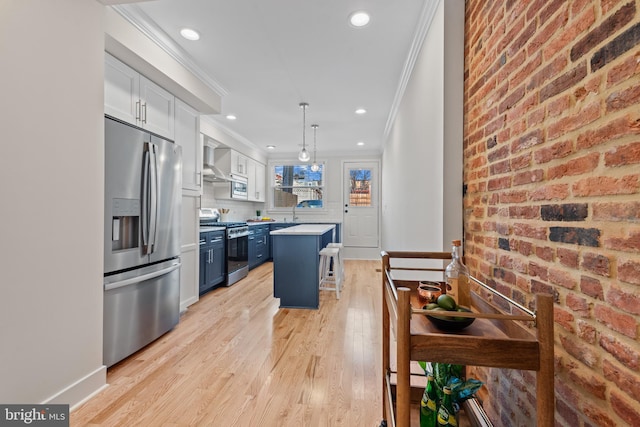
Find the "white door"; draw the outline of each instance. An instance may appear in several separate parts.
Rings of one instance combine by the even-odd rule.
[[[343,246],[373,248],[377,248],[379,244],[379,197],[378,172],[379,166],[378,162],[345,162],[343,168],[344,195],[343,224]]]

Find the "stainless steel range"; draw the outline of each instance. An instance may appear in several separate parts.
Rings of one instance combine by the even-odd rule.
[[[230,286],[248,275],[248,240],[249,230],[246,222],[219,222],[220,216],[218,209],[200,208],[200,226],[217,226],[226,228],[226,278],[225,285]]]

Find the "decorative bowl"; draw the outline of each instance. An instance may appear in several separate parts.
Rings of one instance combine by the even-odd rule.
[[[420,281],[417,290],[419,299],[422,304],[435,303],[437,299],[442,293],[441,287],[440,283],[432,281]]]
[[[445,331],[458,331],[463,329],[469,326],[474,322],[475,318],[471,317],[448,317],[426,314],[426,317],[438,328]],[[471,310],[465,307],[458,307],[458,309],[464,312],[471,312]]]

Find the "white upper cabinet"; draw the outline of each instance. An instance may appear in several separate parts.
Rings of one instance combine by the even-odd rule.
[[[104,92],[105,102],[105,113],[111,116],[132,124],[137,125],[139,120],[139,111],[140,75],[136,71],[109,55],[105,53],[105,88]]]
[[[167,138],[174,140],[174,115],[175,97],[169,92],[152,82],[109,54],[105,54],[105,113],[116,118],[140,127]]]
[[[265,165],[251,159],[248,159],[247,169],[248,167],[248,200],[256,202],[265,202],[265,173],[266,169]]]
[[[199,115],[197,111],[176,97],[175,104],[175,142],[182,147],[182,157],[183,177],[182,182],[183,194],[189,194],[197,196],[202,194],[202,150],[200,138],[199,121]]]
[[[229,148],[217,148],[214,155],[215,161],[215,165],[227,174],[240,175],[244,177],[248,177],[248,158],[239,152]]]

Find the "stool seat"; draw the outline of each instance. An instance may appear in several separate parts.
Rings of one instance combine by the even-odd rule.
[[[340,253],[340,248],[327,246],[319,252],[320,257],[319,276],[319,289],[335,291],[337,299],[340,299],[340,292],[342,287],[343,275],[343,268],[341,264]]]

